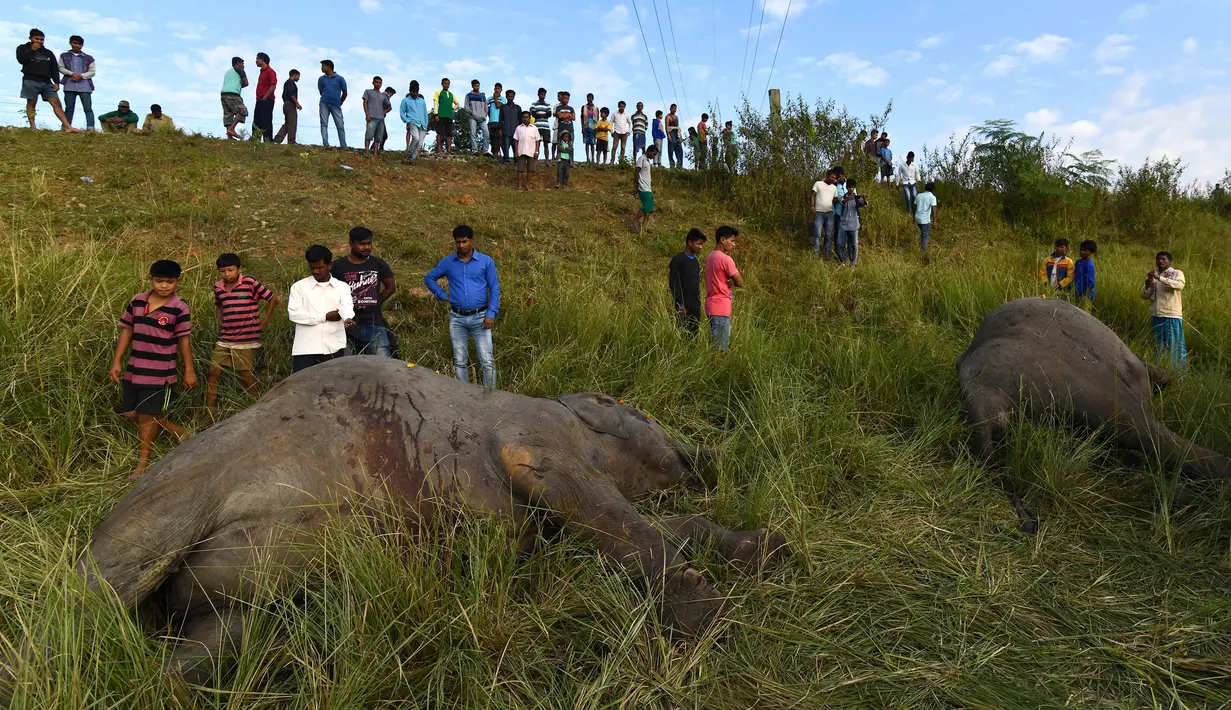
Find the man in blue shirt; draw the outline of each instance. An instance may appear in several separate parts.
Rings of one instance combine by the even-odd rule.
[[[459,225],[453,231],[456,253],[444,258],[425,276],[424,283],[439,301],[449,301],[450,313],[450,333],[456,377],[463,382],[469,382],[469,340],[473,339],[483,375],[484,385],[490,389],[496,388],[496,378],[491,331],[499,311],[500,287],[494,262],[489,256],[475,251],[473,230],[469,226]],[[437,283],[441,277],[447,279],[448,292]]]
[[[322,76],[318,78],[318,90],[320,94],[319,113],[323,146],[329,147],[328,132],[328,121],[331,116],[338,134],[339,146],[343,149],[347,148],[342,110],[342,106],[348,95],[345,79],[334,72],[334,63],[327,59],[321,62]]]
[[[409,84],[409,93],[402,100],[399,109],[400,118],[406,124],[407,146],[407,155],[403,162],[411,165],[415,163],[424,145],[428,126],[428,114],[425,97],[419,93],[419,84],[417,80],[412,80]]]

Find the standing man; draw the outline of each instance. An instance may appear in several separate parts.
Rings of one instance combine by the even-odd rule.
[[[915,211],[914,218],[920,232],[921,251],[925,265],[929,263],[928,249],[931,229],[938,220],[938,202],[934,193],[935,187],[933,181],[925,184],[924,191],[918,194],[915,201]]]
[[[671,104],[667,115],[664,120],[668,144],[669,166],[672,168],[683,167],[683,159],[682,136],[676,104]]]
[[[397,91],[391,86],[386,86],[384,92],[386,99],[386,107],[387,105],[386,116],[392,109],[392,100]],[[389,137],[389,132],[386,119],[381,119],[384,124],[383,133],[383,137],[380,144],[380,148],[381,152],[385,152],[386,148],[386,144]]]
[[[507,164],[517,157],[515,139],[514,135],[521,123],[522,108],[515,101],[515,91],[509,88],[506,92],[506,100],[500,110],[502,129],[502,141],[501,150],[503,163]]]
[[[346,80],[340,75],[335,73],[333,60],[326,59],[321,62],[322,76],[318,78],[318,91],[320,95],[319,114],[322,139],[322,145],[328,148],[328,121],[331,116],[337,132],[339,147],[343,149],[347,148],[342,106],[348,95]]]
[[[44,46],[45,35],[40,29],[32,28],[29,34],[29,42],[18,46],[16,50],[16,58],[22,69],[22,83],[20,95],[26,102],[26,112],[30,128],[35,129],[35,117],[37,101],[41,97],[45,102],[50,103],[57,118],[61,121],[62,129],[68,132],[79,132],[73,129],[62,108],[58,96],[60,72],[56,56]]]
[[[471,151],[476,155],[480,155],[488,149],[490,137],[487,124],[487,97],[480,90],[480,83],[477,78],[471,81],[471,90],[465,97],[465,108],[468,114],[471,145]]]
[[[332,253],[325,246],[315,245],[305,251],[305,258],[309,265],[311,275],[293,284],[288,295],[288,317],[295,326],[292,354],[292,373],[346,355],[346,328],[353,326],[354,311],[349,286],[330,275]]]
[[[583,141],[586,151],[587,161],[591,163],[595,162],[597,135],[597,126],[599,119],[599,109],[594,103],[594,95],[590,92],[587,96],[587,101],[583,108],[582,116],[583,128]]]
[[[700,229],[692,228],[686,235],[685,249],[672,258],[669,267],[669,284],[673,299],[677,326],[695,335],[698,329],[701,314],[700,287],[700,269],[698,255],[707,237]]]
[[[409,84],[409,93],[402,100],[399,110],[400,118],[406,123],[407,135],[407,154],[404,163],[414,165],[424,146],[428,128],[428,115],[425,97],[419,93],[419,84],[417,80],[412,80]]]
[[[705,308],[710,327],[712,348],[721,351],[728,351],[730,343],[733,287],[743,288],[744,284],[730,253],[734,248],[738,232],[735,228],[723,225],[716,232],[716,246],[707,257],[705,264],[706,301]]]
[[[639,153],[644,152],[647,144],[646,140],[646,136],[649,125],[649,119],[643,110],[644,106],[643,102],[636,103],[636,110],[632,115],[631,120],[631,124],[633,140],[633,149],[632,158],[635,163]]]
[[[496,387],[496,371],[493,352],[492,331],[499,309],[501,291],[494,262],[490,257],[475,250],[473,230],[469,226],[459,225],[453,231],[456,253],[444,258],[424,278],[425,284],[440,301],[448,301],[450,310],[450,333],[456,377],[463,382],[469,382],[469,340],[473,339],[483,375],[484,385],[491,390]],[[449,286],[447,292],[437,282],[443,276]]]
[[[516,147],[516,160],[517,190],[533,190],[530,186],[530,175],[535,171],[535,167],[541,134],[531,121],[531,113],[525,110],[522,114],[522,125],[518,126],[514,133],[514,139]]]
[[[380,76],[375,76],[372,81],[372,88],[364,91],[361,97],[365,115],[365,127],[364,150],[365,154],[369,153],[374,158],[379,152],[385,130],[384,117],[392,109],[389,99],[382,90],[383,80]]]
[[[835,236],[834,206],[839,202],[835,171],[831,168],[823,178],[814,183],[809,194],[809,201],[812,220],[813,245],[815,254],[820,257],[823,241],[825,259],[832,259]]]
[[[349,286],[354,310],[354,325],[347,328],[348,354],[367,354],[389,357],[393,354],[392,341],[382,309],[383,303],[392,297],[396,290],[394,275],[388,263],[380,257],[371,256],[373,245],[373,232],[366,227],[358,226],[351,229],[349,235],[350,253],[346,256],[334,260],[330,270],[331,276]]]
[[[708,135],[708,121],[709,117],[708,113],[703,113],[700,121],[697,126],[698,142],[697,156],[695,156],[696,168],[703,169],[706,167],[709,148]]]
[[[619,101],[617,105],[617,111],[612,117],[612,129],[614,136],[612,143],[609,164],[614,164],[618,153],[620,163],[625,161],[624,154],[626,149],[628,137],[633,130],[632,120],[630,115],[626,113],[626,101]],[[637,152],[634,144],[634,159]]]
[[[653,145],[658,149],[655,161],[656,167],[661,167],[661,154],[663,150],[663,141],[666,139],[667,135],[664,129],[664,119],[662,110],[656,110],[654,119],[652,121],[651,137],[653,141]]]
[[[273,114],[277,89],[277,74],[269,64],[270,58],[266,53],[261,52],[256,55],[256,64],[260,69],[256,89],[256,100],[254,110],[254,128],[261,131],[261,140],[265,142],[274,142],[273,119]]]
[[[241,91],[249,85],[244,66],[244,60],[239,57],[233,57],[231,68],[225,73],[221,91],[221,101],[223,112],[223,121],[228,139],[238,140],[240,137],[235,128],[248,117],[248,110],[243,101]]]
[[[438,155],[445,154],[451,154],[451,147],[455,110],[461,107],[455,96],[449,89],[450,81],[447,77],[441,79],[441,89],[435,92],[433,102],[433,113],[437,118],[437,138],[436,151]]]
[[[1158,356],[1170,359],[1173,364],[1182,367],[1186,365],[1187,355],[1182,318],[1182,291],[1185,286],[1185,276],[1181,271],[1172,267],[1172,254],[1163,250],[1156,255],[1156,269],[1147,274],[1146,280],[1140,294],[1142,298],[1151,301],[1151,323],[1156,342]]]
[[[493,95],[488,99],[486,112],[487,118],[488,138],[491,157],[498,157],[502,142],[502,128],[500,116],[500,111],[504,103],[501,95],[502,89],[502,84],[498,82],[493,85]]]
[[[547,91],[544,87],[539,87],[537,94],[537,100],[530,105],[529,110],[534,126],[539,133],[539,142],[542,148],[543,158],[546,161],[551,159],[551,147],[552,139],[551,128],[552,106],[546,101]]]
[[[556,135],[558,144],[560,137],[567,133],[571,144],[575,144],[577,134],[574,128],[575,117],[575,109],[569,104],[570,92],[562,91],[558,93],[559,101],[553,110],[556,121]],[[573,163],[573,145],[570,145],[570,151],[569,164]],[[557,144],[556,153],[558,158],[560,149]]]
[[[651,168],[658,149],[654,146],[650,146],[637,160],[635,166],[635,190],[640,201],[640,208],[634,224],[636,233],[644,233],[648,228],[655,207],[651,184]]]
[[[732,121],[726,121],[721,137],[723,149],[723,157],[729,172],[734,172],[735,170],[737,155],[737,146]]]
[[[95,115],[92,109],[92,94],[94,87],[92,79],[96,73],[96,62],[92,56],[81,52],[85,41],[80,35],[74,35],[69,38],[71,51],[62,53],[59,58],[59,71],[63,75],[64,103],[64,111],[67,122],[71,125],[77,101],[80,99],[86,118],[86,129],[92,131],[95,127]]]
[[[297,112],[303,109],[298,100],[298,90],[297,83],[300,77],[300,73],[297,69],[293,69],[288,73],[288,78],[284,83],[281,97],[283,105],[284,122],[274,139],[274,143],[281,143],[285,138],[289,146],[296,144],[297,124]]]

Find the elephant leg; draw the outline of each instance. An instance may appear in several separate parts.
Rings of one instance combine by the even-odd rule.
[[[665,623],[687,634],[698,634],[721,610],[724,601],[708,584],[699,571],[690,567],[674,546],[631,505],[615,486],[587,462],[552,449],[515,443],[503,443],[500,448],[500,459],[514,491],[542,508],[569,533],[584,539],[615,560],[633,575],[644,579],[663,593],[664,605],[661,615]]]
[[[715,549],[726,563],[746,573],[758,573],[775,557],[786,551],[786,538],[781,533],[773,532],[765,528],[746,531],[730,531],[700,515],[687,516],[675,516],[655,520],[653,524],[665,533],[669,540],[682,544]]]
[[[1022,502],[1022,493],[1018,483],[995,459],[996,448],[1006,433],[1014,408],[1013,400],[1001,392],[981,390],[974,393],[967,391],[966,397],[968,413],[973,424],[978,442],[979,455],[986,465],[999,471],[996,477],[997,483],[1008,499],[1019,519],[1019,531],[1032,535],[1038,531],[1038,519]]]
[[[179,641],[172,655],[170,666],[190,685],[205,686],[215,683],[232,668],[239,652],[242,639],[242,618],[239,612],[228,607],[222,606],[215,608],[204,608],[196,615],[185,620],[171,635]]]

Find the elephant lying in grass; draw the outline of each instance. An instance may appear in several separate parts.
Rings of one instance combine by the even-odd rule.
[[[976,429],[981,456],[990,462],[1014,412],[1021,408],[1034,417],[1056,412],[1082,428],[1107,430],[1118,446],[1182,466],[1185,473],[1195,478],[1226,481],[1231,477],[1231,461],[1170,431],[1151,411],[1151,378],[1158,387],[1166,386],[1166,374],[1135,355],[1114,332],[1091,314],[1057,299],[1023,298],[1001,305],[987,315],[964,354],[956,363],[967,411]],[[1037,518],[1024,507],[1014,485],[1002,476],[1002,482],[1019,517],[1022,532],[1037,532]]]
[[[315,548],[293,543],[320,530],[330,519],[375,509],[423,529],[457,514],[499,515],[537,538],[536,522],[544,520],[586,540],[663,595],[662,620],[683,633],[699,633],[722,608],[722,599],[681,553],[682,540],[710,546],[731,563],[753,570],[786,544],[784,537],[766,530],[731,532],[697,515],[651,521],[636,512],[629,499],[652,490],[674,486],[694,476],[700,465],[699,451],[675,441],[649,416],[601,394],[575,394],[544,400],[488,390],[386,358],[359,355],[316,366],[284,380],[255,405],[184,443],[149,470],[98,528],[78,568],[93,588],[110,587],[125,606],[160,617],[169,633],[184,639],[174,657],[189,682],[204,683],[239,644],[248,596],[243,577],[270,549],[286,551],[279,563],[295,568]]]

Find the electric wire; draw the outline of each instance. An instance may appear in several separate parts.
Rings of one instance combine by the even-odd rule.
[[[669,4],[669,0],[662,0],[667,9],[669,32],[672,37],[672,47],[675,55],[676,67],[677,72],[681,80],[681,89],[685,106],[687,113],[691,115],[687,94],[686,85],[682,72],[682,66],[679,59],[678,50],[678,45],[675,38],[673,24]]]
[[[634,12],[647,54],[647,60],[649,61],[658,91],[660,95],[660,100],[664,106],[667,106],[656,71],[648,43],[640,17],[639,11],[636,4],[636,0],[632,0]]]
[[[788,4],[784,18],[778,42],[775,50],[774,57],[767,80],[766,87],[759,110],[763,110],[765,101],[772,81],[772,75],[776,64],[776,60],[778,55],[789,16],[793,0],[788,0]]]
[[[657,0],[652,0],[657,24],[664,51],[664,60],[667,64],[667,71],[673,92],[673,97],[678,94],[674,81],[674,76],[671,71],[668,49],[665,41],[665,37],[662,30],[661,23],[657,6]]]
[[[747,87],[747,91],[750,92],[754,80],[755,72],[755,66],[757,55],[759,51],[759,43],[764,25],[765,9],[767,0],[762,0],[762,11],[760,20],[757,29],[757,40],[754,46],[752,61],[749,71],[749,78]]]

